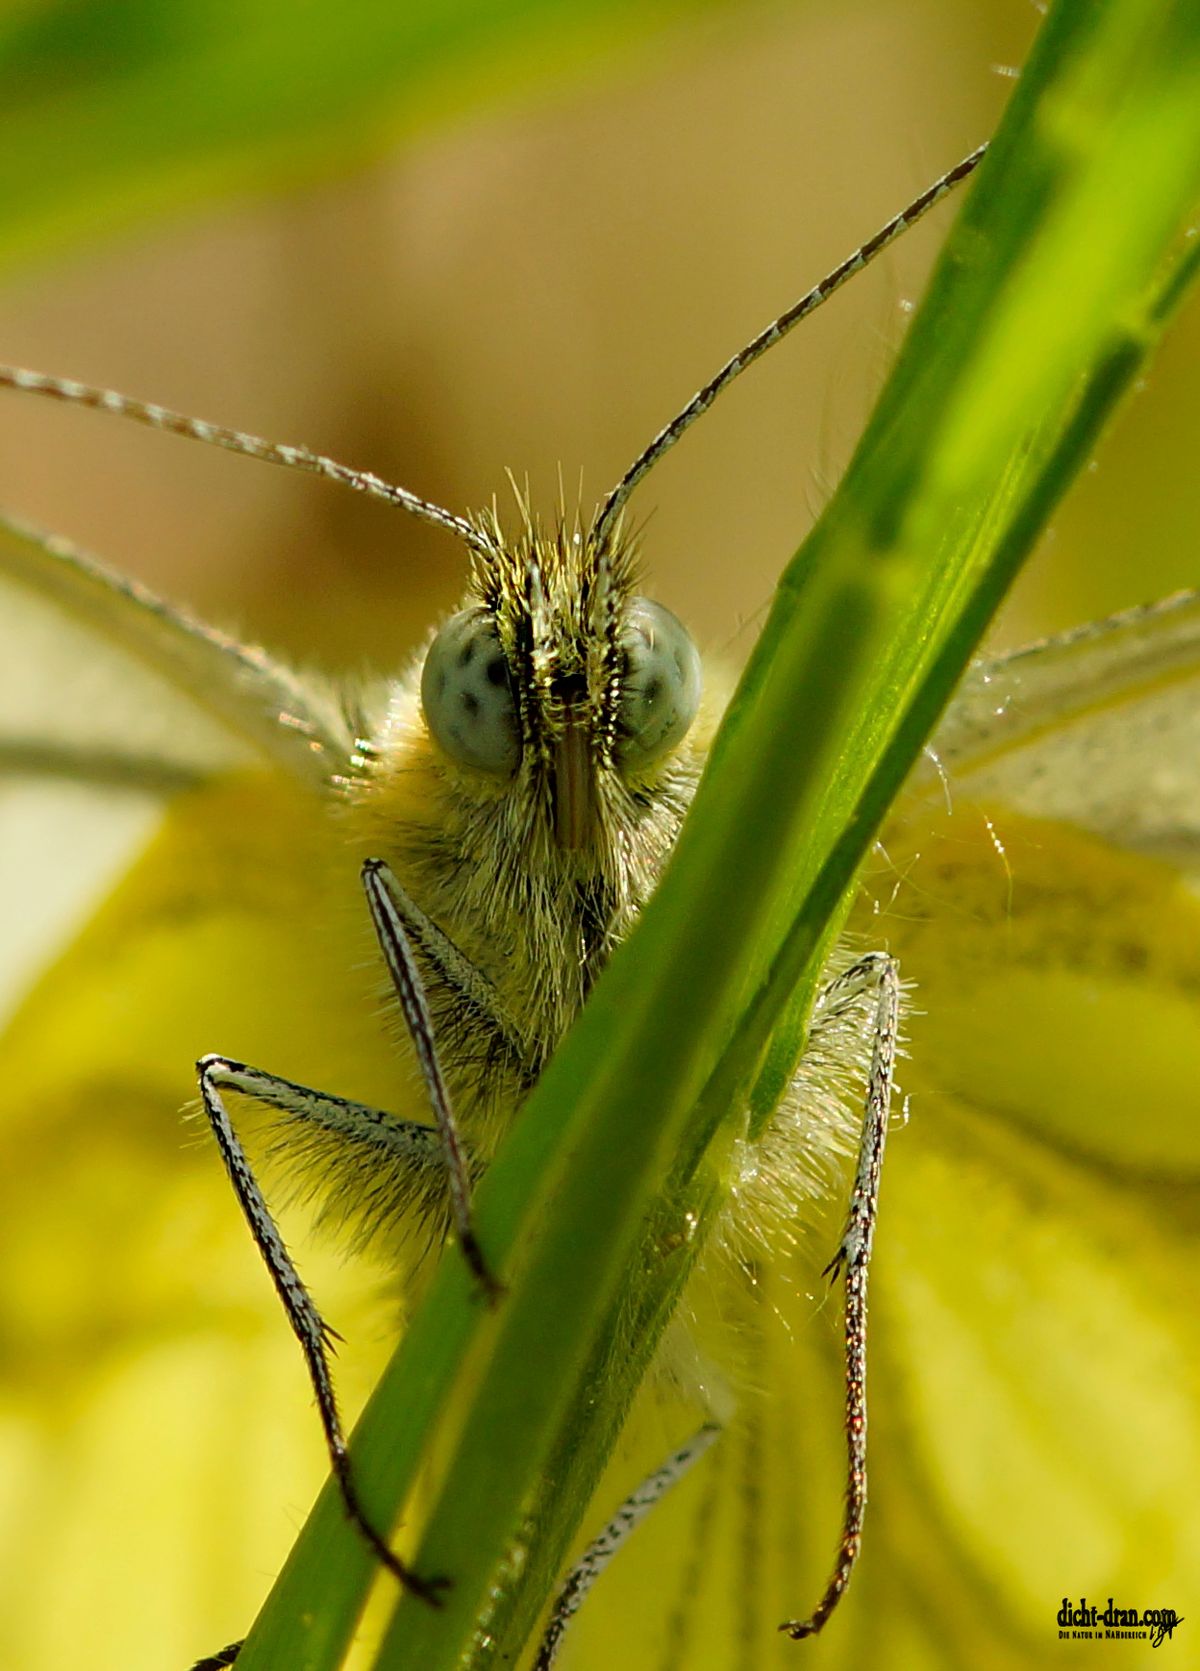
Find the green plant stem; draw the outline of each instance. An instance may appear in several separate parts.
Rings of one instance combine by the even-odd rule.
[[[1006,585],[1153,343],[1182,282],[1168,260],[1183,217],[1200,194],[1200,6],[1193,0],[1064,0],[1051,14],[898,364],[838,494],[782,580],[773,611],[726,719],[671,868],[632,940],[613,959],[580,1021],[543,1077],[477,1194],[478,1233],[509,1291],[494,1313],[481,1306],[457,1257],[446,1258],[356,1437],[355,1459],[370,1507],[401,1509],[432,1446],[443,1459],[418,1547],[418,1569],[455,1580],[443,1609],[402,1596],[376,1662],[387,1671],[440,1671],[488,1660],[480,1623],[505,1631],[497,1650],[513,1658],[577,1524],[617,1424],[653,1358],[657,1323],[669,1315],[704,1238],[684,1235],[678,1215],[700,1202],[704,1229],[719,1208],[711,1146],[739,1132],[774,1029],[787,1012],[798,1045],[806,998],[816,990],[830,931],[862,856]],[[352,1604],[334,1595],[335,1504],[324,1498],[245,1653],[244,1669],[330,1667]],[[677,1221],[679,1257],[648,1258],[646,1225]],[[613,1332],[630,1313],[648,1321],[634,1344]],[[512,1573],[520,1563],[538,1582],[514,1599]],[[552,1462],[566,1471],[551,1501],[541,1486]],[[599,1362],[613,1366],[604,1387],[589,1380]],[[595,1409],[585,1431],[571,1432],[590,1400]],[[535,1550],[526,1516],[538,1506]]]

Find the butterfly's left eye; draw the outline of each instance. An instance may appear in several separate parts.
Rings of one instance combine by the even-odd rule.
[[[697,714],[701,690],[701,665],[698,651],[682,623],[668,609],[647,599],[635,598],[629,607],[621,637],[623,668],[618,714],[617,760],[622,767],[635,769],[664,755],[685,736]]]
[[[494,620],[486,610],[472,609],[455,614],[439,629],[427,653],[421,677],[421,701],[429,729],[438,743],[456,762],[504,777],[514,773],[521,757],[520,731],[509,670]]]

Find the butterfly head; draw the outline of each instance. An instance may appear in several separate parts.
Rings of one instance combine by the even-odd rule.
[[[486,549],[476,548],[471,592],[465,607],[444,623],[429,647],[422,672],[421,696],[426,722],[436,743],[458,766],[518,785],[548,822],[560,849],[575,852],[593,844],[605,799],[651,778],[684,739],[698,711],[701,687],[700,657],[682,624],[667,609],[637,594],[635,552],[620,530],[600,544],[576,523],[559,522],[549,533],[528,517],[517,539],[505,539],[493,515],[479,524]]]

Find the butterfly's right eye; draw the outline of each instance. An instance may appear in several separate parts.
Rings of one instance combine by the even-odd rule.
[[[427,653],[421,677],[421,700],[428,728],[438,743],[457,763],[502,776],[514,773],[521,756],[520,730],[508,666],[493,619],[486,610],[474,609],[455,614],[438,631]]]

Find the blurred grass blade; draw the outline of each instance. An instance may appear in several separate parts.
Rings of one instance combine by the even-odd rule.
[[[569,7],[542,0],[344,0],[336,6],[311,0],[242,0],[234,7],[198,0],[46,0],[8,8],[0,21],[0,87],[5,132],[0,154],[0,262],[27,259],[73,239],[104,234],[159,210],[191,209],[198,199],[240,187],[333,172],[466,105],[518,95],[574,63],[593,72],[597,62],[627,54],[632,44],[668,26],[674,16],[720,0],[573,0]]]
[[[948,244],[921,312],[840,490],[782,580],[769,621],[728,714],[673,863],[632,942],[617,954],[477,1193],[478,1230],[509,1291],[495,1313],[478,1304],[458,1257],[447,1257],[355,1436],[366,1498],[383,1520],[408,1504],[421,1462],[436,1440],[437,1479],[416,1556],[420,1570],[455,1580],[441,1611],[401,1597],[376,1663],[387,1671],[449,1671],[470,1659],[513,1664],[723,1194],[723,1165],[779,1018],[816,987],[829,932],[871,837],[1009,581],[1152,346],[1196,261],[1176,240],[1200,193],[1200,0],[1112,0],[1103,6],[1065,0],[1048,17],[989,159]],[[370,1570],[326,1493],[247,1647],[243,1671],[335,1666]]]

